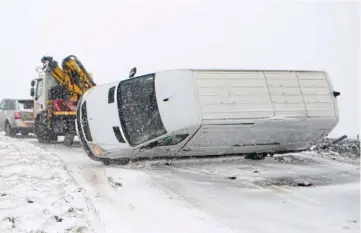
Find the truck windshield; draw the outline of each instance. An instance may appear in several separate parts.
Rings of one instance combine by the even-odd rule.
[[[154,74],[153,74],[143,76],[122,81],[119,85],[117,91],[117,98],[120,121],[121,121],[125,136],[131,146],[136,146],[163,135],[167,134],[160,115],[157,103],[155,88]]]

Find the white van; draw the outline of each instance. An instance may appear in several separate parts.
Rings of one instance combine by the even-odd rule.
[[[132,158],[174,156],[194,156],[255,153],[271,153],[306,150],[315,142],[327,136],[340,120],[336,98],[340,93],[334,91],[327,73],[319,71],[223,70],[170,70],[150,74],[92,88],[84,94],[78,104],[77,115],[77,130],[83,147],[90,158],[107,163],[114,160],[127,161]]]

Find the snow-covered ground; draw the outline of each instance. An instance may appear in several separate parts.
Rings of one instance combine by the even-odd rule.
[[[86,157],[78,142],[71,148],[67,148],[59,143],[48,145],[39,145],[35,139],[29,138],[10,139],[0,134],[0,232],[159,232],[174,233],[183,232],[245,232],[250,233],[271,232],[318,232],[360,232],[360,182],[359,157],[349,157],[345,161],[339,154],[308,152],[296,154],[277,155],[273,158],[255,161],[238,157],[201,160],[180,161],[170,164],[164,161],[135,163],[124,166],[105,166]]]
[[[90,224],[94,221],[94,216],[91,211],[91,202],[88,202],[84,196],[84,190],[73,178],[68,172],[64,163],[61,159],[32,144],[15,139],[11,139],[1,135],[0,138],[0,232],[8,233],[15,232],[89,232],[96,228]]]

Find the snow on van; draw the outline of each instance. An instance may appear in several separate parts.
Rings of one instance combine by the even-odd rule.
[[[143,157],[195,156],[255,153],[271,153],[306,150],[315,142],[322,139],[330,133],[340,120],[336,98],[340,93],[335,91],[326,72],[321,71],[269,70],[169,70],[149,74],[113,83],[96,86],[85,93],[79,102],[77,112],[77,130],[84,148],[90,158],[106,163],[114,159],[126,160]]]

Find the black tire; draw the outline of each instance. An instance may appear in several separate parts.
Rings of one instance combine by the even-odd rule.
[[[264,158],[268,155],[264,153],[250,153],[252,154],[247,154],[245,157],[245,159],[254,160],[261,160],[266,159]]]
[[[117,159],[115,162],[115,164],[120,165],[127,165],[131,160],[127,158],[123,158],[125,159]]]
[[[73,145],[74,141],[74,135],[66,135],[63,143],[64,145],[69,147]]]
[[[51,132],[50,131],[50,136],[49,137],[50,141],[56,142],[57,140],[58,142],[58,136],[55,134]]]
[[[48,143],[52,141],[57,141],[57,135],[56,135],[47,128],[46,123],[46,115],[45,117],[41,115],[37,117],[35,121],[35,133],[40,144],[41,143]]]
[[[105,166],[109,166],[110,164],[110,160],[109,159],[106,159],[102,160],[102,162]]]
[[[121,158],[119,159],[103,159],[101,160],[104,165],[107,166],[112,165],[110,164],[119,165],[126,165],[132,160],[128,158]]]
[[[14,137],[15,136],[15,132],[14,131],[11,127],[11,126],[9,122],[6,122],[5,125],[5,135],[10,137]]]
[[[21,135],[24,136],[28,136],[29,134],[29,132],[23,132],[25,131],[21,132]]]

